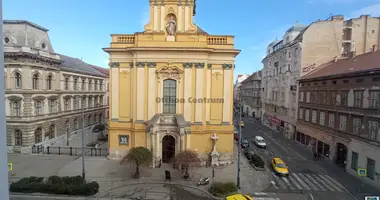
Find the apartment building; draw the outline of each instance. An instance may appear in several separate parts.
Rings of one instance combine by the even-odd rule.
[[[236,76],[238,77],[237,78],[234,86],[234,101],[235,103],[233,104],[239,104],[240,100],[241,100],[240,97],[240,90],[241,82],[248,78],[251,75],[247,74],[240,74]]]
[[[250,116],[254,118],[261,118],[261,71],[258,71],[249,76],[248,78],[241,82],[240,91],[240,95],[242,100],[243,112],[246,115]]]
[[[356,18],[345,20],[343,16],[333,16],[326,20],[319,20],[312,23],[308,26],[297,24],[289,29],[281,40],[277,40],[268,45],[267,51],[267,55],[263,60],[264,65],[262,83],[264,88],[263,95],[263,123],[272,128],[278,130],[288,137],[294,139],[295,135],[295,125],[298,111],[297,82],[299,78],[312,72],[325,63],[335,60],[348,58],[377,50],[380,43],[380,18],[364,15]]]
[[[312,151],[332,160],[339,166],[346,167],[346,171],[357,176],[357,172],[358,168],[367,168],[367,176],[365,181],[379,188],[380,174],[380,130],[379,126],[380,120],[380,49],[379,51],[367,53],[354,57],[330,62],[320,66],[318,70],[301,78],[299,90],[299,115],[297,123],[297,128],[296,141],[308,146]]]
[[[5,62],[4,73],[6,128],[8,151],[12,152],[29,153],[32,145],[49,145],[57,140],[68,137],[81,129],[83,120],[86,128],[91,128],[95,125],[106,121],[106,111],[108,107],[105,97],[106,93],[105,83],[109,77],[79,59],[55,53],[49,37],[47,29],[36,24],[22,20],[4,20],[4,52]],[[84,108],[84,120],[80,114]]]

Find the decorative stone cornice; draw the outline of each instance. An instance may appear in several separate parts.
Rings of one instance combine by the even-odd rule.
[[[232,69],[233,67],[233,65],[231,64],[222,64],[222,67],[225,69]]]
[[[156,62],[148,62],[146,63],[149,68],[155,68],[157,66]]]
[[[210,69],[212,68],[212,64],[207,64],[207,68]]]
[[[145,64],[147,63],[143,62],[136,62],[136,66],[137,68],[144,67],[145,67]]]
[[[183,67],[186,68],[192,68],[194,64],[195,63],[183,63]]]
[[[118,62],[110,62],[110,67],[112,68],[116,68],[120,67],[120,63]]]
[[[204,68],[205,64],[204,66],[204,63],[194,63],[195,67],[198,68]]]

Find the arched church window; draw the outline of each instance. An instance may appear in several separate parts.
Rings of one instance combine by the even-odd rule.
[[[168,113],[175,114],[176,112],[176,80],[168,79],[163,81],[163,113]]]

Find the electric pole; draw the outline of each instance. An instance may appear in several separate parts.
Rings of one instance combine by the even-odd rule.
[[[5,109],[4,104],[5,106],[4,98],[0,98],[0,105],[2,105],[0,108],[0,132],[2,133],[0,136],[0,148],[1,146],[0,155],[0,159],[2,162],[0,165],[0,175],[2,182],[0,185],[0,193],[2,197],[2,199],[7,200],[9,200],[9,191],[8,172],[9,168],[8,167],[8,163],[6,135],[6,128]],[[0,0],[0,19],[1,23],[0,28],[0,67],[3,69],[4,67],[4,48],[3,43],[4,39],[3,26],[3,13],[2,0]],[[4,83],[4,71],[5,70],[0,70],[0,83]],[[5,96],[4,86],[3,86],[1,87],[0,88],[0,93],[2,97],[3,93]]]

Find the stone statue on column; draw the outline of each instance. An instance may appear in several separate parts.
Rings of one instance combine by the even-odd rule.
[[[213,149],[210,155],[211,155],[211,165],[214,166],[219,166],[219,156],[220,156],[216,149],[216,142],[219,138],[215,133],[211,136],[211,140],[213,140]]]

